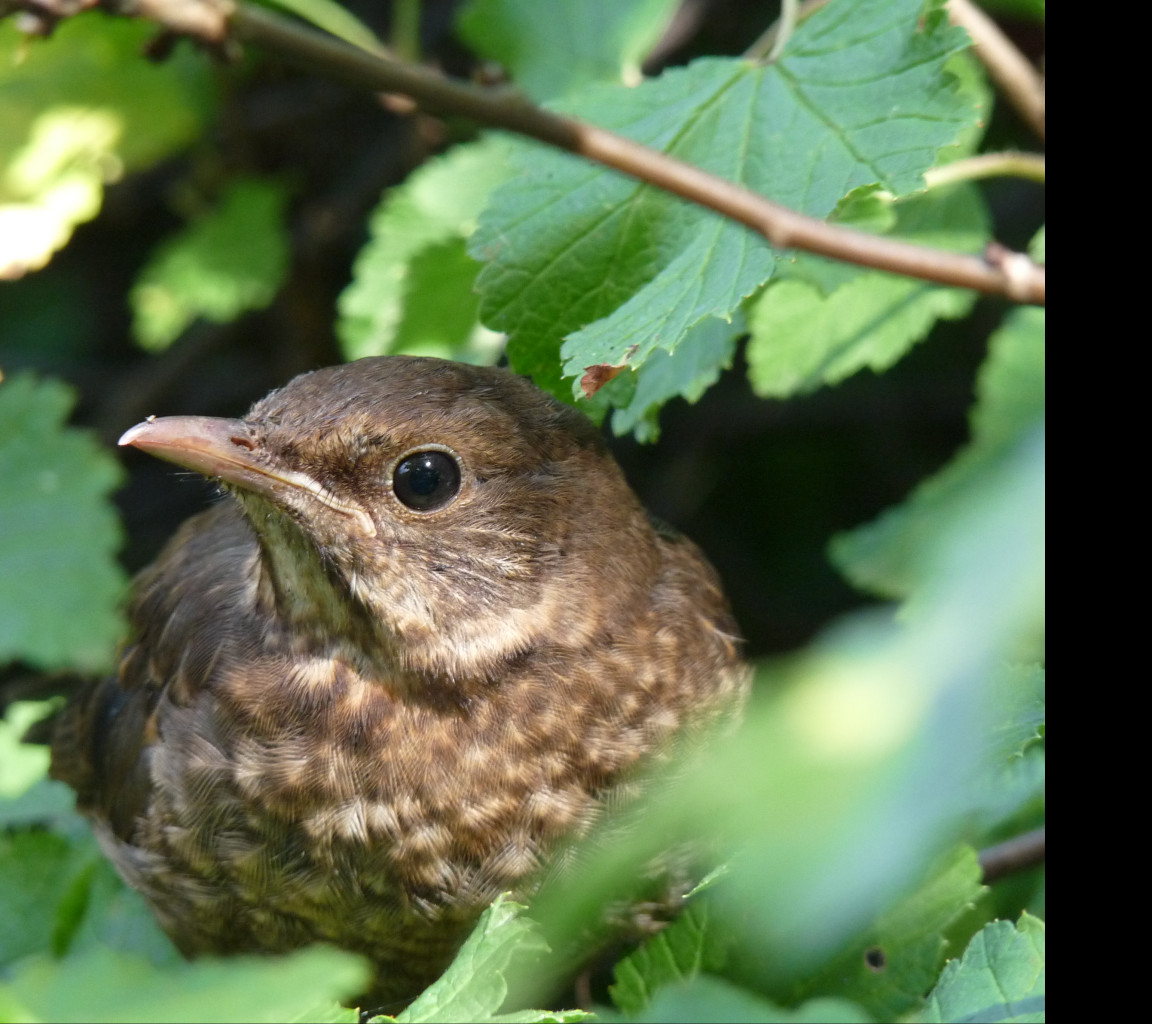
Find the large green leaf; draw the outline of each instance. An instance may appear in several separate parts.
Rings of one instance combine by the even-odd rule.
[[[551,99],[591,81],[613,81],[634,84],[639,77],[639,63],[658,38],[678,4],[676,0],[614,0],[610,3],[589,3],[585,0],[552,0],[543,4],[533,0],[468,0],[459,13],[457,26],[465,40],[480,54],[504,64],[517,86],[538,100]]]
[[[73,667],[94,671],[107,668],[123,626],[116,607],[126,582],[113,556],[120,542],[120,524],[108,497],[122,479],[118,463],[89,434],[63,425],[74,400],[70,389],[58,381],[39,380],[26,373],[0,383],[0,661],[19,658],[45,668]]]
[[[949,54],[966,45],[966,37],[933,12],[921,23],[921,0],[863,0],[829,4],[798,27],[780,61],[767,67],[735,59],[704,59],[631,89],[594,87],[565,102],[569,111],[815,216],[826,217],[851,190],[877,182],[897,196],[922,187],[921,173],[981,115],[943,68]],[[508,332],[510,361],[558,394],[573,393],[579,382],[563,386],[555,369],[557,349],[563,339],[563,375],[578,379],[590,365],[641,367],[658,348],[673,353],[693,326],[710,317],[728,319],[771,273],[776,258],[762,238],[725,219],[591,164],[525,144],[513,156],[517,176],[497,190],[472,241],[471,252],[488,261],[478,280],[482,317],[489,327]]]
[[[1045,922],[1025,913],[1015,927],[1008,921],[997,921],[988,925],[972,939],[962,958],[949,963],[929,998],[927,1006],[918,1019],[929,1024],[950,1021],[1041,1022],[1045,1020]]]

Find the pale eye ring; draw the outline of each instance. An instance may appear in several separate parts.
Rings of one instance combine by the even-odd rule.
[[[450,455],[443,451],[432,449],[412,453],[399,461],[393,474],[393,492],[398,500],[408,508],[420,512],[430,512],[444,507],[456,497],[461,487],[461,472],[457,461]]]

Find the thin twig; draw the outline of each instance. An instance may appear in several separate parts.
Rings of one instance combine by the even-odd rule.
[[[231,0],[86,0],[115,11],[152,17],[170,31],[193,35],[206,45],[223,50],[234,40],[255,44],[318,73],[373,91],[406,94],[431,114],[463,116],[489,126],[515,132],[587,158],[735,220],[766,238],[778,250],[794,248],[889,272],[1006,297],[1018,302],[1044,305],[1046,273],[1026,256],[994,245],[981,257],[930,248],[827,223],[798,213],[695,166],[595,126],[542,109],[513,90],[486,88],[447,78],[433,70],[368,53],[261,8]],[[44,10],[77,0],[0,0]]]
[[[1043,862],[1045,858],[1045,829],[1042,827],[980,851],[979,862],[983,872],[983,880],[985,884],[990,884],[1009,874],[1025,870]]]
[[[988,15],[969,0],[948,0],[948,10],[951,21],[965,29],[973,41],[976,55],[985,65],[992,80],[1041,140],[1045,138],[1045,90],[1043,78],[1028,60]]]
[[[1003,255],[993,260],[930,248],[836,226],[800,214],[738,185],[604,129],[544,110],[513,91],[487,89],[449,79],[430,69],[383,59],[357,50],[256,7],[241,4],[231,18],[232,34],[241,41],[258,44],[294,61],[360,87],[409,95],[431,113],[464,115],[479,122],[521,134],[580,155],[734,219],[765,237],[777,249],[797,248],[891,272],[1008,297],[1022,303],[1044,304],[1045,271],[1021,255],[1008,270]]]

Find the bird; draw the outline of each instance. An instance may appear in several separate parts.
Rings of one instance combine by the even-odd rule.
[[[502,892],[527,899],[566,850],[672,757],[681,740],[738,718],[749,686],[740,637],[716,573],[695,545],[647,515],[590,419],[509,370],[424,357],[380,356],[304,373],[256,403],[243,418],[152,417],[126,431],[119,442],[220,482],[224,499],[191,518],[133,583],[117,671],[74,692],[54,725],[50,775],[71,785],[105,853],[128,883],[143,894],[163,929],[186,957],[289,951],[320,941],[367,956],[376,969],[371,994],[377,1005],[404,1005],[444,971],[484,909]]]

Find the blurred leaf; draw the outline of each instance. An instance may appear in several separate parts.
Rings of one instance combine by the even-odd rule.
[[[669,987],[660,991],[646,1012],[629,1017],[632,1021],[671,1024],[703,1024],[707,1022],[728,1022],[735,1024],[867,1024],[873,1019],[860,1007],[843,999],[816,999],[795,1008],[783,1008],[750,992],[716,978],[701,976],[690,982]]]
[[[158,967],[177,965],[184,963],[175,947],[159,926],[152,910],[140,893],[126,885],[99,848],[91,834],[86,832],[83,843],[77,842],[78,854],[87,856],[84,869],[76,875],[72,887],[59,907],[53,945],[53,952],[81,953],[88,949],[110,949],[118,952],[142,956]]]
[[[91,672],[106,669],[123,628],[116,606],[126,583],[113,555],[120,542],[119,522],[107,497],[120,483],[121,471],[114,459],[88,433],[63,426],[74,399],[71,390],[61,383],[21,374],[0,383],[0,661],[18,658],[43,668],[74,667]]]
[[[476,228],[476,220],[492,189],[507,177],[507,141],[494,135],[478,142],[460,146],[420,167],[400,186],[389,191],[372,216],[369,226],[370,238],[356,259],[352,282],[340,297],[337,330],[346,359],[400,352],[448,357],[471,362],[494,362],[502,348],[501,340],[478,325],[475,279],[480,267],[464,253],[464,242]]]
[[[281,957],[238,957],[225,960],[201,959],[161,970],[143,956],[96,947],[58,961],[41,955],[21,962],[11,973],[8,988],[17,1001],[42,1020],[95,1022],[99,1021],[150,1022],[282,1021],[299,1019],[300,1012],[316,1005],[349,998],[368,983],[366,964],[358,958],[326,947],[315,947]]]
[[[980,834],[984,835],[997,826],[1043,808],[1046,778],[1046,761],[1043,740],[1045,720],[1045,671],[1038,665],[1005,664],[999,668],[993,690],[993,724],[982,741],[983,763],[972,794],[972,808]]]
[[[146,23],[85,14],[63,20],[49,40],[28,40],[10,19],[0,21],[0,279],[16,277],[43,266],[69,239],[75,226],[94,217],[101,205],[104,185],[129,171],[145,167],[191,142],[202,131],[214,101],[211,68],[191,49],[178,51],[162,64],[148,63],[139,54],[155,28]]]
[[[962,958],[948,963],[918,1020],[926,1022],[965,1021],[1003,1022],[1041,1022],[1045,1020],[1045,922],[1024,913],[1015,927],[1008,921],[997,921],[988,925],[972,939]]]
[[[506,1015],[497,1014],[508,993],[507,971],[514,962],[521,966],[548,952],[548,946],[529,920],[520,916],[525,908],[501,896],[484,912],[472,933],[445,974],[395,1019],[408,1024],[435,1023],[501,1021],[505,1022],[564,1021],[575,1022],[590,1019],[590,1015],[580,1011],[527,1011]]]
[[[46,774],[50,752],[44,747],[21,743],[21,738],[26,730],[35,722],[44,716],[47,707],[41,703],[25,701],[14,703],[6,709],[0,720],[0,802],[19,796]]]
[[[553,0],[545,5],[528,0],[469,0],[459,12],[457,26],[464,40],[481,55],[499,62],[510,72],[514,84],[537,100],[551,99],[593,81],[611,81],[635,84],[640,78],[640,63],[656,42],[678,5],[678,0],[615,0],[611,3],[588,3],[584,0]]]
[[[41,831],[18,831],[0,835],[0,966],[4,966],[25,955],[49,949],[56,922],[54,911],[69,889],[76,866],[71,844],[64,837]]]
[[[369,52],[380,52],[383,48],[381,43],[370,29],[343,6],[333,0],[262,0],[269,6],[277,7],[292,13],[342,40]]]
[[[1034,260],[1040,263],[1044,263],[1046,258],[1046,231],[1045,226],[1042,226],[1030,243],[1028,250],[1030,257]]]
[[[818,258],[799,256],[787,279],[773,281],[753,305],[748,319],[752,336],[747,349],[750,379],[757,393],[765,397],[786,397],[837,382],[865,367],[881,373],[903,356],[911,346],[922,339],[938,319],[956,319],[970,312],[977,294],[967,289],[941,287],[921,280],[880,272],[858,272],[828,295],[804,280],[804,267],[820,265]],[[960,252],[980,252],[989,238],[989,224],[977,189],[966,185],[912,196],[893,204],[896,221],[892,235],[919,244]]]
[[[283,222],[287,191],[284,186],[268,180],[242,179],[232,182],[215,209],[163,243],[141,271],[131,293],[134,338],[150,351],[168,347],[198,316],[217,323],[228,322],[248,310],[262,308],[271,302],[287,275],[289,260],[289,238]]]
[[[1044,370],[1045,350],[1045,318],[1043,309],[1018,308],[1011,311],[1003,326],[989,341],[989,353],[977,382],[977,401],[971,414],[972,441],[946,468],[918,486],[909,499],[871,523],[834,538],[829,550],[834,562],[856,586],[890,596],[904,596],[911,591],[919,577],[920,553],[931,544],[956,504],[970,488],[973,479],[1043,417],[1045,404]],[[1032,528],[1042,537],[1043,519],[1036,519]]]
[[[834,994],[862,1005],[878,1020],[892,1020],[921,1005],[946,959],[949,929],[973,909],[984,892],[976,852],[968,846],[957,849],[912,892],[878,918],[868,931],[852,940],[841,954],[831,960],[816,975],[804,980],[789,1001]]]
[[[915,603],[899,622],[873,612],[854,615],[782,668],[764,671],[743,729],[709,748],[642,811],[627,843],[605,844],[581,870],[579,882],[556,896],[542,895],[533,913],[562,935],[593,924],[604,902],[621,898],[621,879],[640,877],[644,865],[677,842],[709,837],[731,861],[731,871],[711,894],[719,929],[726,929],[755,951],[760,984],[774,986],[815,970],[907,892],[907,886],[961,833],[971,806],[973,781],[983,763],[981,744],[992,718],[990,694],[1004,650],[1031,617],[1043,587],[1043,543],[1032,526],[1044,510],[1044,451],[1042,435],[1026,437],[1004,460],[983,466],[919,556],[917,578],[923,581]]]
[[[979,113],[957,94],[942,64],[967,38],[934,16],[919,30],[920,0],[866,0],[823,8],[799,26],[779,63],[762,67],[737,59],[702,59],[632,89],[596,86],[565,102],[570,112],[758,191],[794,209],[823,218],[852,190],[878,181],[897,195],[922,186],[921,174]],[[765,242],[742,226],[586,162],[523,143],[514,150],[516,177],[495,191],[470,248],[489,263],[480,273],[481,314],[487,326],[508,332],[511,364],[563,398],[575,392],[555,371],[556,349],[563,337],[564,376],[578,378],[592,365],[641,367],[657,348],[673,353],[693,326],[708,318],[728,319],[771,274],[775,258]]]

